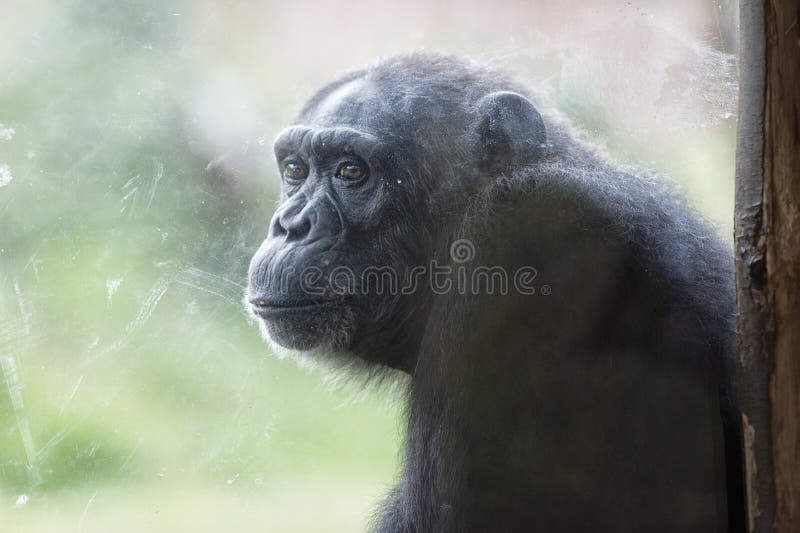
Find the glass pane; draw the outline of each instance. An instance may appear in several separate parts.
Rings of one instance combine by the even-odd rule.
[[[459,53],[508,70],[563,113],[586,138],[602,145],[616,159],[671,175],[725,232],[730,232],[736,97],[735,60],[736,6],[733,2],[579,1],[340,2],[205,2],[39,0],[4,2],[0,8],[0,334],[0,521],[6,532],[360,531],[398,473],[403,433],[402,393],[353,381],[340,386],[270,354],[242,303],[249,260],[265,235],[280,187],[271,142],[315,89],[343,72],[394,52],[425,48]]]

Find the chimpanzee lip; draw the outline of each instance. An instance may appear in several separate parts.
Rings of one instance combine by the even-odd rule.
[[[259,298],[251,301],[251,307],[254,313],[262,318],[288,313],[293,313],[310,311],[333,305],[338,301],[333,299],[311,300],[299,300],[277,299]]]

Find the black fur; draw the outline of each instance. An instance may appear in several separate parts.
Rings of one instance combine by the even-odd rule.
[[[308,176],[300,180],[284,179],[283,199],[263,246],[252,260],[248,296],[266,334],[275,344],[300,351],[325,352],[314,357],[347,358],[395,368],[410,374],[407,445],[402,479],[377,517],[374,530],[380,533],[522,531],[573,532],[734,532],[743,531],[738,412],[735,403],[734,360],[735,306],[731,249],[668,187],[655,178],[612,163],[594,149],[575,140],[555,116],[538,106],[525,89],[497,72],[452,56],[419,53],[393,57],[349,74],[319,91],[302,109],[295,126],[280,136],[275,149],[281,169],[290,163],[308,166]],[[479,266],[499,267],[509,274],[533,266],[536,293],[418,289],[410,293],[375,291],[360,277],[343,292],[326,287],[312,296],[287,271],[312,266],[327,280],[338,265],[360,274],[373,265],[391,268],[407,281],[413,267],[429,266],[432,259],[468,276]],[[339,165],[352,159],[369,172],[356,184],[337,178]],[[451,253],[451,242],[468,238],[476,254],[466,263]]]

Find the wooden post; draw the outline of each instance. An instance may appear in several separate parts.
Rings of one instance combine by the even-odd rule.
[[[737,143],[735,232],[737,289],[739,310],[739,386],[744,438],[745,478],[749,532],[800,533],[800,19],[800,0],[740,0],[740,75],[739,129]]]

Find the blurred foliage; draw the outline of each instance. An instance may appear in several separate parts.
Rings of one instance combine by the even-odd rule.
[[[0,190],[0,347],[5,385],[0,396],[0,522],[4,531],[86,530],[219,531],[223,523],[244,531],[269,529],[319,531],[297,507],[308,499],[336,503],[340,511],[323,504],[315,521],[340,516],[331,529],[353,530],[382,492],[395,469],[399,432],[394,403],[376,401],[351,402],[354,390],[332,392],[290,364],[264,356],[267,351],[240,309],[247,264],[268,219],[275,193],[267,179],[242,185],[211,165],[196,149],[190,105],[205,67],[180,48],[187,38],[178,13],[181,6],[156,1],[131,3],[84,1],[4,8],[4,40],[16,40],[19,56],[4,60],[0,96],[0,122],[15,133],[0,145],[0,159],[14,178]],[[284,525],[260,511],[254,519],[230,500],[247,495],[253,507],[274,508],[285,488],[296,513],[278,512]],[[191,510],[208,503],[197,519],[157,510],[163,500]],[[88,503],[118,509],[109,522],[85,517]],[[124,523],[119,518],[131,513],[143,515]],[[12,406],[12,395],[19,394],[23,404]]]
[[[464,3],[458,23],[448,27],[441,7],[403,9],[389,2],[353,53],[340,54],[341,32],[312,37],[294,23],[306,16],[313,27],[327,28],[330,11],[308,4],[83,0],[7,2],[0,6],[0,251],[0,519],[2,532],[87,531],[358,531],[396,473],[402,429],[397,398],[383,390],[329,389],[319,379],[271,356],[241,308],[248,260],[262,237],[277,194],[269,141],[314,87],[338,71],[392,51],[431,45],[523,69],[574,122],[617,157],[674,174],[718,221],[730,210],[732,122],[720,121],[667,138],[633,135],[618,114],[609,114],[605,94],[592,91],[594,81],[558,78],[564,54],[546,50],[533,60],[526,53],[540,37],[511,25],[494,27],[483,21],[492,3]],[[500,58],[508,50],[524,50],[505,63]],[[516,9],[536,9],[535,3],[520,3]]]

